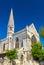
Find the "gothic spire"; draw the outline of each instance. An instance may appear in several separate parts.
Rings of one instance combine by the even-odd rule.
[[[11,9],[9,20],[8,25],[7,36],[10,35],[12,35],[14,32],[14,20],[13,13],[13,9]]]
[[[8,26],[10,26],[14,27],[14,20],[13,13],[13,9],[11,7],[11,10],[9,20]]]

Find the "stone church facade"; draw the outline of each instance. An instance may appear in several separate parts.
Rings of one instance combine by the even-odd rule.
[[[11,9],[10,17],[9,20],[8,24],[7,28],[8,26],[7,30],[7,34],[6,38],[5,38],[1,40],[0,41],[0,55],[5,54],[1,52],[3,52],[7,50],[10,50],[14,48],[18,49],[18,59],[14,61],[16,61],[16,65],[21,65],[19,64],[24,65],[39,65],[39,63],[33,60],[31,52],[31,45],[35,43],[35,42],[39,42],[40,40],[39,39],[39,35],[35,28],[34,24],[33,23],[29,26],[27,26],[23,29],[17,32],[14,32],[15,29],[13,28],[15,28],[14,23],[13,10]],[[6,57],[5,55],[4,58],[5,59],[7,60],[4,60],[3,65],[11,65],[9,63],[9,61]],[[2,65],[1,63],[2,57],[0,57],[0,65]]]

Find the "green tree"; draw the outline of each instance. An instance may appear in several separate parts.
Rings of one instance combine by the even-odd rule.
[[[42,37],[44,41],[44,27],[40,27],[39,33],[40,37]],[[41,54],[43,60],[44,58],[44,49],[42,49],[42,53]]]
[[[32,55],[34,59],[39,60],[42,56],[42,52],[41,54],[42,50],[42,44],[39,42],[32,45]]]
[[[14,60],[18,58],[17,52],[18,53],[16,49],[12,49],[14,50],[7,50],[6,53],[7,58],[9,59],[12,64],[12,65],[16,65],[14,63]]]
[[[44,60],[44,49],[42,49],[42,44],[39,42],[32,45],[32,55],[34,59],[40,60]],[[44,27],[40,27],[39,33],[40,37],[42,37],[44,40]]]
[[[40,37],[44,38],[44,27],[40,27],[39,33],[40,35]]]

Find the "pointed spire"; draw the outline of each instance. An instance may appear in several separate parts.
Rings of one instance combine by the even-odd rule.
[[[8,26],[14,26],[14,20],[13,13],[13,9],[11,7],[11,10],[9,20]]]
[[[8,36],[13,34],[14,32],[14,20],[13,13],[13,9],[11,9],[9,20],[8,25],[7,36],[8,38]]]

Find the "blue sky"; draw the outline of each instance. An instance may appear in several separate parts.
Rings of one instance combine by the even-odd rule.
[[[35,26],[38,32],[39,32],[39,30],[40,26],[44,26],[44,0],[0,0],[0,39],[2,39],[6,37],[7,33],[7,26],[9,18],[11,8],[13,8],[14,16],[15,30],[15,32],[20,30],[24,28],[26,25],[31,25],[29,24],[34,23]],[[43,38],[42,41],[43,43]]]

